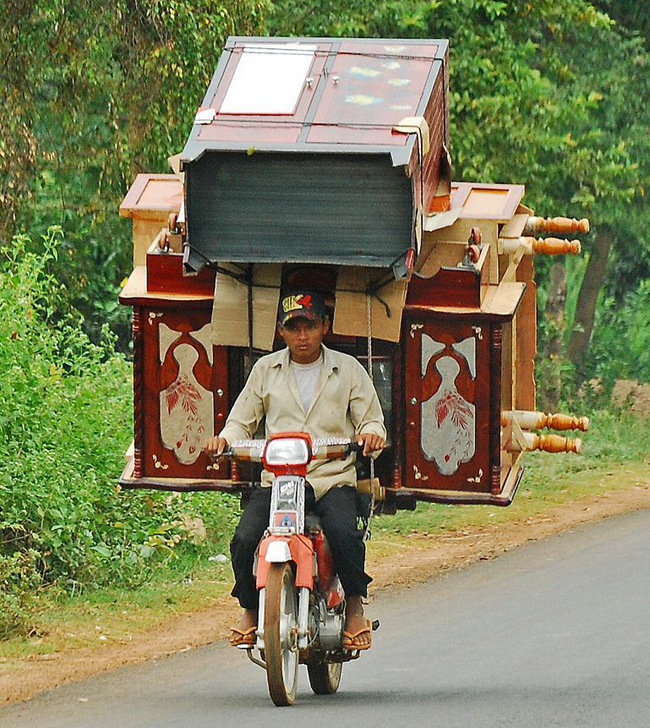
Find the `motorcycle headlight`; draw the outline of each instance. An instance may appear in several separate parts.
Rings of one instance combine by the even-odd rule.
[[[310,459],[310,454],[308,444],[306,440],[301,438],[279,438],[268,441],[264,456],[264,462],[270,466],[287,465],[306,465]]]

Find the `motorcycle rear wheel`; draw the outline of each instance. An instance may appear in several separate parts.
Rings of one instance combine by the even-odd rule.
[[[297,642],[298,620],[296,591],[292,566],[288,563],[275,563],[270,565],[265,589],[264,614],[264,656],[266,665],[267,681],[271,699],[276,706],[290,706],[295,701],[298,676],[299,656]]]
[[[340,683],[342,671],[343,663],[333,663],[319,662],[306,665],[308,669],[309,682],[313,692],[319,695],[334,694],[338,690]]]

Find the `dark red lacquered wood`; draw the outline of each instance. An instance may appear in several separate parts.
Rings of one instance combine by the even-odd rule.
[[[403,486],[404,475],[403,471],[404,465],[404,375],[403,348],[398,346],[393,356],[393,391],[392,395],[393,411],[393,438],[393,457],[392,484],[393,488],[399,488]]]
[[[442,267],[435,275],[428,279],[413,277],[409,285],[407,301],[408,305],[453,306],[468,308],[479,308],[481,301],[481,273],[474,268]]]
[[[415,115],[438,47],[432,44],[403,46],[403,52],[390,54],[383,43],[345,40],[341,44],[328,79],[322,81],[325,85],[307,140],[311,143],[382,145],[405,146],[407,135],[393,132],[392,127],[400,120],[400,113],[393,108],[397,105],[404,107],[401,118]],[[392,59],[397,67],[389,70],[388,66]]]
[[[196,275],[188,276],[183,274],[183,255],[179,253],[147,253],[147,293],[168,293],[212,296],[214,292],[216,271],[210,267],[206,267]]]
[[[490,469],[491,491],[494,495],[500,493],[502,488],[501,481],[501,448],[500,444],[501,432],[501,377],[502,355],[502,324],[492,323],[490,334],[490,430]]]
[[[448,146],[448,109],[445,78],[447,71],[448,52],[443,59],[443,68],[437,73],[433,89],[423,116],[428,124],[430,135],[430,152],[421,159],[417,145],[414,148],[409,166],[409,172],[417,195],[421,193],[419,201],[424,213],[434,210],[448,209],[448,201],[443,201],[435,196],[439,194],[438,185],[442,178],[450,174],[443,169],[443,145]]]
[[[220,480],[188,480],[184,482],[172,479],[140,478],[134,478],[122,477],[119,481],[119,485],[126,490],[150,489],[155,490],[173,492],[211,491],[237,493],[245,493],[249,491],[251,485],[247,482],[235,482]]]
[[[144,422],[143,396],[144,392],[143,355],[144,339],[142,327],[143,317],[143,309],[137,305],[133,310],[132,326],[133,336],[133,366],[134,376],[133,380],[134,400],[134,477],[142,477],[143,473]]]
[[[410,488],[481,492],[490,490],[490,375],[489,324],[479,318],[461,321],[439,317],[430,312],[428,316],[407,317],[403,335],[405,363],[405,468],[406,474],[404,487]],[[443,476],[433,459],[429,459],[422,450],[421,441],[422,423],[421,406],[439,391],[443,383],[435,363],[443,357],[449,357],[458,363],[459,372],[453,383],[459,395],[474,406],[475,425],[474,434],[474,454],[468,462],[460,463],[452,474]],[[468,362],[451,346],[470,337],[474,337],[476,350],[475,377],[472,378]],[[446,347],[430,357],[423,377],[421,370],[423,333]]]
[[[523,476],[524,468],[519,466],[514,474],[508,473],[508,479],[514,477],[508,491],[495,494],[491,492],[484,493],[480,492],[446,491],[430,491],[419,489],[411,489],[403,488],[395,490],[387,489],[386,493],[387,503],[394,502],[399,509],[413,510],[417,501],[462,505],[481,505],[508,506],[513,500]]]
[[[205,327],[209,325],[211,310],[205,303],[202,309],[157,309],[135,307],[140,311],[139,321],[141,360],[141,384],[136,390],[135,406],[143,424],[140,468],[136,477],[172,478],[207,478],[224,479],[228,477],[229,465],[224,461],[211,462],[202,449],[205,440],[220,429],[227,413],[228,399],[228,374],[227,351],[225,347],[212,346],[206,338]],[[180,370],[179,347],[191,348],[194,353],[191,357],[191,376],[202,389],[213,394],[212,420],[201,420],[194,431],[198,433],[198,439],[192,443],[189,454],[192,462],[181,462],[171,442],[163,443],[160,419],[173,407],[192,408],[192,398],[178,402],[178,398],[170,399],[170,393],[180,385],[181,397],[184,387],[194,387],[189,379],[186,384]],[[168,340],[165,346],[161,347],[160,338],[163,325]],[[209,354],[213,357],[210,364]],[[161,351],[164,355],[160,361]]]
[[[234,482],[240,481],[240,477],[238,463],[235,459],[231,463],[231,480]]]

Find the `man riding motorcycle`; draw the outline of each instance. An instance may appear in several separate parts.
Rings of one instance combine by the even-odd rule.
[[[370,377],[354,357],[327,348],[321,342],[330,329],[325,301],[319,293],[303,291],[284,296],[281,302],[277,331],[287,345],[285,349],[262,357],[255,365],[221,432],[206,443],[206,451],[218,455],[236,440],[252,438],[264,416],[267,437],[280,432],[307,432],[314,438],[350,437],[363,446],[363,455],[376,453],[385,447],[386,433],[380,403]],[[357,527],[356,473],[353,455],[344,460],[314,461],[308,469],[307,505],[320,517],[323,530],[329,542],[335,566],[346,596],[346,619],[343,647],[350,650],[363,650],[371,647],[371,625],[364,615],[362,600],[367,596],[367,584],[372,580],[365,572],[365,546]],[[268,524],[271,492],[269,473],[262,472],[262,487],[254,488],[231,543],[231,552],[235,581],[233,592],[244,611],[238,624],[232,628],[231,645],[254,644],[257,627],[258,594],[253,569],[255,551]]]

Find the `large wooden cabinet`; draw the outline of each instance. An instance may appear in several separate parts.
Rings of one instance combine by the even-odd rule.
[[[203,451],[204,442],[223,424],[227,411],[227,356],[225,348],[212,346],[210,339],[210,307],[203,307],[187,311],[180,309],[159,309],[137,306],[134,311],[134,344],[136,348],[136,402],[140,403],[140,427],[136,424],[135,459],[136,472],[146,477],[158,476],[199,478],[210,476],[212,467]]]
[[[490,426],[494,419],[492,410],[495,406],[498,422],[500,381],[499,371],[501,326],[481,319],[466,323],[422,315],[408,317],[404,331],[406,480],[417,487],[490,492],[493,474],[498,484],[500,471],[498,429],[495,433]]]

